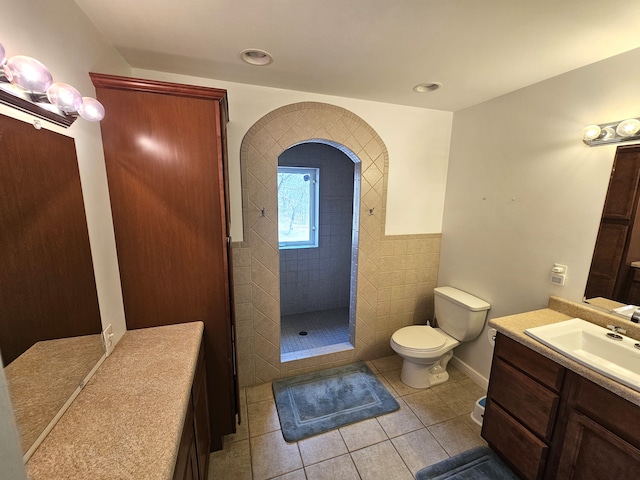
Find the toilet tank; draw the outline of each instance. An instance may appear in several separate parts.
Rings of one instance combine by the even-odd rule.
[[[475,339],[482,331],[490,304],[479,298],[450,286],[443,286],[434,289],[435,316],[437,321],[438,327],[454,338],[460,341],[469,341]]]

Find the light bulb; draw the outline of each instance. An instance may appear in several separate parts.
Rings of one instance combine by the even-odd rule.
[[[1,66],[5,63],[6,59],[6,52],[4,47],[0,42],[0,66]]]
[[[4,72],[10,82],[22,88],[27,91],[37,93],[45,93],[53,82],[52,75],[46,66],[37,60],[27,56],[14,56],[9,58],[4,66]]]
[[[47,91],[47,97],[51,103],[57,107],[62,111],[66,113],[77,112],[82,105],[83,101],[81,94],[73,86],[63,83],[53,83]]]
[[[623,121],[619,123],[616,129],[617,134],[623,137],[626,137],[634,135],[640,130],[640,120],[634,118],[632,119],[623,120]]]
[[[597,125],[589,125],[582,130],[582,137],[584,141],[591,141],[599,137],[601,133],[601,128]]]
[[[79,115],[86,120],[95,122],[100,121],[104,118],[105,110],[102,104],[98,101],[90,97],[83,97],[82,100],[83,100],[82,104],[78,110]]]
[[[602,130],[603,135],[601,139],[602,140],[609,140],[615,137],[616,133],[614,129],[610,126],[603,129]]]

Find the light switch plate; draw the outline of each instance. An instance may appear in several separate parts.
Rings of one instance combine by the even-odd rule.
[[[114,348],[114,343],[113,338],[114,336],[111,323],[105,329],[102,333],[102,338],[106,357],[110,355]]]

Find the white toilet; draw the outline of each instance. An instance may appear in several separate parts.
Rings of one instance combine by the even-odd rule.
[[[449,286],[434,288],[435,317],[439,328],[423,325],[415,325],[402,328],[393,333],[390,343],[392,349],[404,359],[401,374],[401,381],[412,388],[425,388],[445,382],[450,378],[445,368],[453,355],[453,348],[462,342],[474,340],[482,331],[490,304],[470,294]]]

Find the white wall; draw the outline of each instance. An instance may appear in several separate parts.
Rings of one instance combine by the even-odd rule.
[[[442,251],[438,284],[455,286],[481,297],[493,305],[489,317],[497,317],[545,307],[550,294],[581,302],[587,278],[616,146],[587,147],[581,142],[580,131],[586,125],[640,116],[640,90],[636,87],[640,72],[640,49],[568,73],[473,107],[455,113],[444,212]],[[492,349],[483,333],[475,342],[455,349],[457,357],[488,378]],[[549,277],[554,261],[569,266],[566,287],[551,285]]]
[[[2,478],[8,480],[26,480],[27,477],[23,465],[17,428],[12,413],[12,409],[2,363],[0,360],[0,471],[2,471]]]
[[[63,0],[3,0],[0,18],[0,42],[5,48],[8,57],[15,55],[31,56],[43,62],[52,72],[54,80],[72,84],[85,96],[95,97],[95,91],[88,74],[89,71],[129,75],[131,70],[122,58],[106,41],[75,3]],[[122,336],[126,329],[120,284],[103,152],[99,125],[78,119],[68,130],[43,121],[43,127],[74,138],[76,147],[95,272],[97,290],[103,326],[113,324],[116,341]],[[30,122],[34,118],[0,104],[0,113]]]
[[[269,112],[286,105],[301,102],[324,102],[344,108],[359,116],[379,134],[388,149],[390,161],[386,224],[386,234],[391,235],[431,233],[440,233],[442,225],[442,217],[450,139],[452,113],[411,107],[264,87],[144,70],[134,70],[132,75],[144,78],[220,88],[228,90],[230,120],[228,128],[229,172],[231,204],[231,233],[234,241],[242,240],[242,216],[240,166],[239,156],[242,139],[251,126]]]
[[[101,35],[87,19],[75,3],[64,0],[3,0],[0,18],[0,42],[5,48],[8,56],[25,55],[34,57],[47,65],[52,72],[54,80],[72,84],[85,96],[96,96],[88,74],[89,71],[128,75],[131,70],[117,52],[105,42]],[[74,138],[76,146],[88,224],[100,309],[103,325],[112,324],[118,340],[126,329],[115,249],[115,245],[99,124],[78,120],[67,130],[42,121],[44,127]],[[3,479],[25,478],[21,468],[22,460],[16,438],[11,429],[13,421],[10,405],[7,399],[4,375],[0,373],[0,466]],[[30,122],[34,119],[30,116],[0,105],[0,113]]]

